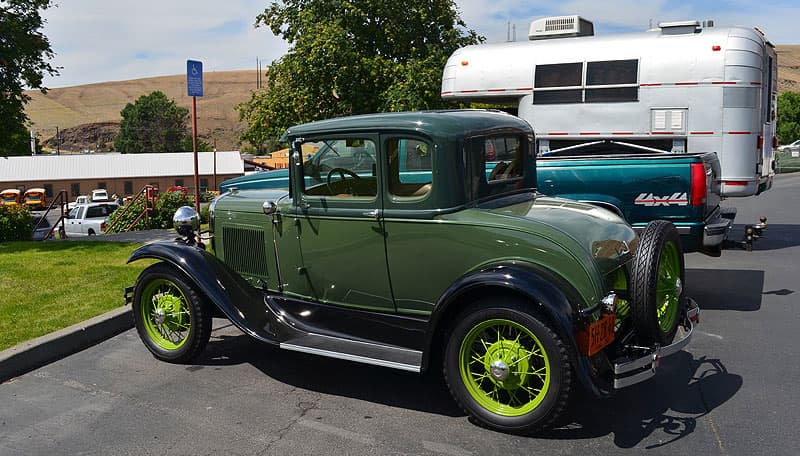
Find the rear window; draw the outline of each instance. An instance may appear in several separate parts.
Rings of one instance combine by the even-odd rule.
[[[99,206],[93,206],[87,208],[87,213],[86,218],[95,218],[106,217],[112,213],[118,206],[114,205],[103,205]]]
[[[472,192],[474,199],[481,199],[493,195],[524,188],[526,185],[523,181],[531,152],[532,140],[523,134],[499,134],[488,136],[471,138],[466,143],[467,152],[469,157]]]

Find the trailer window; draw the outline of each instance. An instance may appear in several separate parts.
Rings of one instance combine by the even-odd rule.
[[[537,65],[535,71],[533,104],[597,103],[606,102],[619,102],[638,101],[638,59],[623,60],[587,62],[585,82],[583,76],[583,63],[572,63]]]
[[[585,103],[638,101],[638,60],[618,60],[610,61],[587,62]]]
[[[564,63],[558,64],[537,65],[535,69],[534,84],[534,104],[548,104],[581,103],[583,95],[581,87],[583,75],[583,63]]]
[[[535,72],[535,88],[546,88],[561,87],[582,86],[582,63],[567,63],[562,64],[537,65]]]
[[[587,67],[586,86],[606,85],[631,84],[637,84],[638,60],[618,60],[616,61],[587,62]]]

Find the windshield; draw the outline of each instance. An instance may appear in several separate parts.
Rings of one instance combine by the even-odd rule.
[[[16,197],[15,195],[11,195],[6,194],[2,195],[2,202],[5,203],[16,203]]]
[[[306,180],[306,186],[323,183],[332,169],[344,169],[362,175],[373,176],[375,172],[376,159],[375,143],[369,140],[360,138],[349,138],[347,139],[328,139],[305,143],[301,146],[304,151],[317,149],[316,153],[304,163],[304,173]]]

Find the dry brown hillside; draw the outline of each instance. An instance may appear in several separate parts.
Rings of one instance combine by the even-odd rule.
[[[27,107],[27,112],[42,140],[55,136],[56,126],[60,129],[70,128],[67,132],[74,149],[92,148],[91,144],[101,141],[114,127],[107,122],[120,122],[119,113],[126,104],[155,90],[160,90],[180,105],[190,107],[191,100],[186,94],[186,75],[176,75],[52,89],[45,95],[37,91],[31,91],[32,100]],[[251,91],[255,89],[256,70],[241,71],[214,72],[204,74],[205,84],[205,96],[198,99],[198,124],[199,134],[210,143],[216,142],[218,150],[238,150],[238,136],[242,127],[234,106],[249,99]],[[779,68],[779,91],[800,91],[800,45],[777,45]],[[104,123],[101,136],[93,125],[84,124]]]
[[[778,86],[781,93],[787,91],[800,91],[800,45],[782,45],[777,47],[779,69],[778,74],[779,78],[779,82]]]
[[[26,111],[41,139],[46,140],[56,134],[56,128],[70,132],[86,130],[88,128],[74,129],[70,127],[103,122],[120,122],[120,112],[126,104],[134,101],[139,97],[159,89],[180,105],[190,108],[192,99],[186,95],[186,75],[175,75],[50,89],[46,95],[36,90],[27,92],[33,98],[27,106]],[[204,97],[198,98],[197,102],[199,135],[210,143],[216,142],[218,150],[236,150],[238,146],[238,136],[241,126],[234,105],[249,100],[251,91],[255,89],[257,72],[253,69],[239,71],[211,72],[204,74]],[[76,148],[82,148],[93,139],[87,137],[84,142],[76,141]]]

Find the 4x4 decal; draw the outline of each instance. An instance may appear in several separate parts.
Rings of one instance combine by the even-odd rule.
[[[652,193],[640,193],[634,201],[634,204],[639,205],[643,205],[649,207],[668,206],[672,205],[683,206],[688,206],[688,198],[686,192],[677,192],[666,196],[657,196]]]

